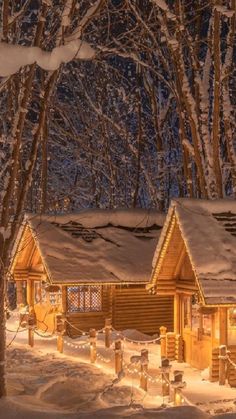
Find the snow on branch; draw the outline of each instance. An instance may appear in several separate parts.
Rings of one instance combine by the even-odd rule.
[[[161,9],[165,11],[169,11],[168,6],[164,0],[153,0],[154,5],[155,4]]]
[[[92,60],[95,56],[95,50],[85,41],[79,39],[71,41],[65,45],[55,47],[51,52],[45,51],[38,47],[29,47],[25,46],[8,44],[0,41],[0,77],[6,77],[14,74],[22,67],[36,63],[44,70],[53,71],[59,68],[62,63],[67,63],[75,59],[84,60]]]
[[[73,32],[73,33],[67,36],[65,40],[67,41],[71,41],[75,39],[77,39],[81,37],[83,32],[85,28],[89,23],[93,17],[97,14],[104,2],[104,0],[98,0],[90,7],[89,8],[86,13],[83,17],[79,22],[76,28]]]

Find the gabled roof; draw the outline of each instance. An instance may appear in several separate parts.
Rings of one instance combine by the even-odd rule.
[[[183,199],[177,199],[172,201],[155,253],[153,261],[153,266],[152,283],[158,282],[158,274],[155,280],[155,273],[157,264],[164,263],[161,257],[163,246],[166,240],[167,234],[170,228],[171,220],[175,217],[180,229],[200,290],[206,304],[229,304],[236,303],[236,201],[228,199],[217,200]],[[169,243],[171,247],[171,237]]]
[[[156,211],[139,209],[131,210],[127,209],[117,210],[101,210],[93,209],[65,215],[46,215],[42,216],[29,214],[25,217],[25,222],[30,228],[42,258],[47,273],[51,282],[69,284],[78,283],[127,283],[148,282],[151,274],[151,264],[160,230],[165,217]]]

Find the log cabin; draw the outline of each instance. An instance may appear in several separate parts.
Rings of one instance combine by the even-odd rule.
[[[76,335],[79,329],[87,331],[91,328],[100,329],[104,326],[105,319],[110,317],[113,327],[120,330],[134,328],[146,333],[153,334],[158,332],[161,325],[165,321],[169,329],[173,329],[173,297],[151,295],[146,290],[146,286],[150,279],[151,271],[151,262],[165,216],[154,210],[130,209],[116,210],[94,210],[83,210],[77,214],[55,215],[26,215],[13,253],[11,268],[17,291],[17,303],[19,307],[28,305],[35,314],[38,328],[52,333],[55,329],[55,317],[61,313],[67,320],[66,334]]]
[[[227,345],[236,361],[236,222],[236,202],[228,199],[210,201],[195,199],[177,199],[171,203],[155,252],[151,280],[147,287],[150,292],[160,297],[174,297],[173,321],[175,334],[182,337],[183,343],[183,360],[192,366],[201,369],[210,368],[210,378],[217,381],[218,368],[215,364],[219,363],[219,346]],[[169,327],[164,322],[163,326]]]

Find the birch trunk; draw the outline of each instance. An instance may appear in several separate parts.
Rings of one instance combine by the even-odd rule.
[[[5,350],[6,344],[5,315],[6,315],[5,308],[5,276],[4,267],[2,263],[0,266],[0,398],[6,395],[6,381],[5,377],[6,371],[5,372],[6,366],[6,357]]]
[[[220,158],[220,101],[221,86],[220,85],[221,81],[220,70],[221,65],[220,64],[220,13],[215,7],[214,14],[213,37],[213,47],[214,69],[214,90],[213,113],[213,128],[212,133],[213,155],[213,169],[215,174],[217,198],[223,198],[222,182],[222,178]],[[215,5],[220,4],[218,0]]]

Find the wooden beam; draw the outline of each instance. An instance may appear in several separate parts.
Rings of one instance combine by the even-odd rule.
[[[227,347],[228,342],[227,323],[227,311],[228,311],[226,307],[220,307],[219,310],[219,345],[226,345]]]
[[[63,285],[61,288],[62,292],[62,314],[64,314],[65,315],[67,311],[67,287]]]
[[[184,242],[182,240],[182,245],[180,255],[178,260],[174,271],[174,275],[173,275],[175,279],[177,279],[179,275],[182,264],[186,254],[186,251]]]
[[[16,294],[17,306],[18,306],[24,303],[23,294],[23,285],[22,281],[17,281],[16,284]]]
[[[174,297],[174,331],[176,334],[180,334],[181,333],[180,322],[180,294],[178,294],[176,293]]]
[[[32,280],[31,279],[27,279],[27,302],[30,307],[33,307],[34,305],[34,285]]]

